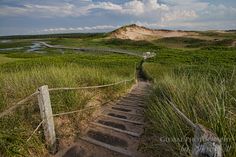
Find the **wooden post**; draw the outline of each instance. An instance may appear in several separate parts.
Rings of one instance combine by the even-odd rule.
[[[135,62],[135,72],[134,70],[135,83],[138,83],[137,76],[137,62]]]
[[[40,110],[40,114],[43,121],[42,126],[43,124],[44,133],[46,144],[49,150],[52,154],[56,153],[56,139],[54,127],[54,123],[52,111],[50,98],[49,94],[48,87],[46,84],[38,89],[39,93],[38,98],[38,103]]]
[[[125,79],[125,92],[127,92],[127,81]]]
[[[223,156],[222,153],[223,152],[222,147],[221,141],[219,137],[213,132],[212,132],[208,129],[202,125],[198,124],[196,124],[194,136],[192,148],[192,157],[221,157]]]

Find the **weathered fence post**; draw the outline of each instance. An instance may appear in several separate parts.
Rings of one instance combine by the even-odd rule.
[[[55,152],[56,154],[56,139],[54,127],[54,123],[52,111],[50,98],[49,94],[48,87],[46,84],[38,89],[39,93],[38,98],[38,103],[40,110],[40,114],[43,121],[42,125],[43,125],[44,134],[45,138],[46,144],[50,152],[54,154]]]
[[[137,76],[137,63],[135,61],[135,68],[134,75],[135,83],[138,83]]]
[[[127,80],[125,80],[125,91],[127,91]]]

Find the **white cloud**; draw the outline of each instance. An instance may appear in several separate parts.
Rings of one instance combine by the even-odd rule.
[[[169,9],[167,5],[158,3],[158,1],[156,0],[143,0],[141,1],[135,0],[128,2],[122,5],[122,8],[121,13],[133,15],[145,15],[147,13],[154,12],[165,11]]]
[[[24,8],[19,8],[15,7],[3,6],[5,7],[1,7],[0,10],[0,15],[2,16],[17,15],[21,15],[27,12],[28,11]]]
[[[16,16],[21,15],[50,17],[54,17],[77,16],[88,15],[92,10],[97,9],[105,10],[120,14],[139,15],[154,11],[167,10],[168,10],[168,6],[164,4],[160,4],[157,0],[132,0],[123,4],[116,4],[109,2],[93,2],[89,0],[85,1],[81,1],[78,3],[73,4],[73,3],[64,2],[44,5],[38,4],[24,4],[24,5],[20,7],[18,6],[14,7],[4,6],[0,6],[0,15],[5,15],[9,16],[11,15]]]
[[[125,13],[133,15],[139,15],[143,13],[144,13],[144,5],[141,1],[133,0],[135,1],[131,1],[126,3],[122,6],[123,10],[122,9],[121,13]]]
[[[50,17],[57,16],[59,17],[70,16],[74,14],[73,9],[74,11],[76,7],[72,4],[66,3],[59,3],[55,5],[46,5],[30,4],[26,4],[21,7],[12,7],[4,6],[0,7],[0,15],[15,16],[24,15],[29,16]],[[76,15],[79,15],[80,12],[76,12]],[[81,13],[82,15],[82,12]]]
[[[163,16],[161,19],[162,22],[170,21],[179,20],[184,20],[189,18],[192,19],[198,17],[197,13],[193,10],[174,10],[172,11],[171,11],[167,13],[164,15]]]
[[[117,25],[118,26],[108,25],[96,25],[98,26],[94,26],[78,27],[62,28],[50,28],[37,31],[35,32],[38,33],[61,33],[76,32],[87,32],[91,31],[100,32],[106,30],[111,30],[121,27]],[[34,31],[33,33],[35,33]]]
[[[99,23],[105,23],[99,26],[70,28],[59,28],[62,27],[45,29],[44,32],[57,31],[55,32],[72,31],[85,31],[106,30],[115,29],[116,27],[111,24],[111,22],[106,19],[108,14],[110,18],[115,14],[118,19],[118,24],[126,24],[121,20],[128,21],[127,19],[132,19],[141,25],[159,28],[160,27],[181,27],[183,26],[195,28],[197,27],[204,28],[213,23],[217,26],[224,26],[228,25],[235,26],[236,16],[236,8],[232,6],[231,7],[220,4],[216,5],[210,4],[209,2],[200,0],[132,0],[122,3],[109,2],[108,0],[101,2],[95,2],[91,0],[82,0],[76,1],[70,0],[66,0],[58,2],[54,1],[50,1],[42,3],[39,0],[37,4],[32,1],[28,0],[29,1],[21,1],[21,5],[13,6],[0,5],[0,16],[25,16],[49,18],[66,17],[79,17],[78,19],[89,18],[93,26],[95,19]],[[97,15],[98,11],[101,19],[97,19]]]
[[[230,7],[226,7],[225,5],[221,4],[217,5],[209,5],[209,6],[206,11],[205,9],[204,12],[201,12],[206,16],[211,16],[216,17],[223,16],[223,17],[232,15],[235,16],[236,14],[236,8]]]
[[[118,11],[122,10],[122,6],[115,4],[114,4],[110,2],[101,2],[97,4],[93,4],[92,6],[94,7],[90,9],[99,9],[97,8],[101,9],[108,10]]]

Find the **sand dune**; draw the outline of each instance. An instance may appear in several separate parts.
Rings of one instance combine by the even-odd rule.
[[[112,32],[111,33],[110,37],[113,38],[123,39],[138,40],[150,40],[159,38],[170,37],[178,37],[185,36],[194,35],[197,33],[191,32],[182,31],[166,30],[156,30],[147,28],[133,24],[131,25],[125,26],[115,30]]]

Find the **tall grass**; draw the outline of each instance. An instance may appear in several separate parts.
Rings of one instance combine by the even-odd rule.
[[[4,64],[0,66],[0,110],[3,111],[17,101],[35,92],[37,88],[43,85],[47,85],[51,88],[56,87],[72,87],[89,86],[112,83],[127,79],[134,77],[135,63],[139,59],[135,58],[129,60],[127,56],[115,55],[107,55],[103,56],[93,55],[61,55],[56,56],[46,56],[38,58],[30,58],[20,61]],[[39,136],[34,136],[32,140],[26,142],[27,139],[39,123],[40,119],[39,111],[36,98],[21,107],[17,109],[17,111],[10,115],[1,119],[0,120],[0,156],[42,156],[46,153],[43,141],[43,135],[41,131],[36,134]],[[124,84],[113,87],[109,87],[105,89],[82,90],[76,91],[55,91],[50,93],[52,104],[53,114],[58,113],[81,109],[83,109],[88,102],[93,99],[107,100],[113,99],[125,92],[128,87],[132,85],[131,81],[126,88]],[[79,117],[71,116],[69,119],[69,123],[76,123]],[[58,129],[57,135],[61,134]]]
[[[144,147],[146,151],[153,152],[157,156],[161,151],[168,152],[170,156],[185,156],[183,157],[191,156],[191,139],[193,136],[193,132],[187,125],[173,110],[173,109],[168,102],[169,99],[176,104],[181,111],[195,123],[200,123],[214,131],[222,139],[224,154],[225,157],[231,157],[236,156],[236,110],[236,75],[234,70],[229,70],[230,72],[226,75],[225,71],[219,72],[219,70],[213,70],[206,67],[202,69],[198,66],[198,70],[189,69],[188,67],[173,67],[150,63],[145,65],[146,73],[154,79],[155,84],[147,111],[147,116],[151,123],[147,133],[155,140],[150,140],[148,144]]]
[[[8,57],[3,54],[0,54],[0,65],[3,64],[10,62],[14,62],[15,61],[20,59],[10,58]]]

